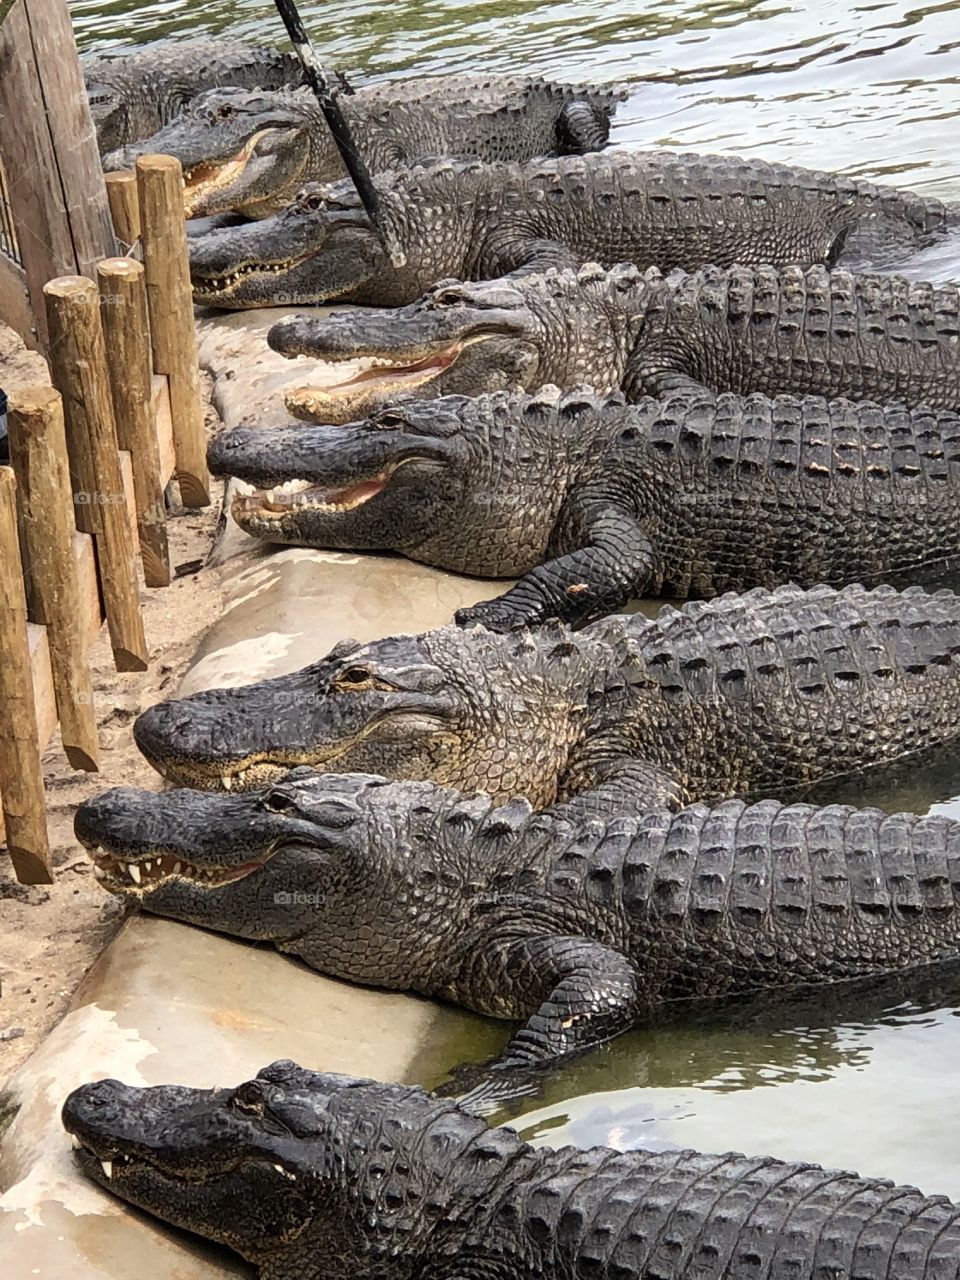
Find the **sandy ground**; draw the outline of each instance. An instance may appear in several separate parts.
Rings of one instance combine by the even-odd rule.
[[[160,778],[136,751],[130,726],[139,711],[172,694],[202,635],[219,611],[221,600],[216,573],[199,569],[209,552],[219,510],[220,490],[216,487],[211,507],[201,511],[176,511],[168,520],[172,564],[184,570],[166,589],[141,589],[145,628],[152,659],[149,670],[141,674],[116,673],[105,627],[91,654],[102,760],[98,775],[72,771],[55,736],[43,756],[50,842],[56,874],[53,886],[29,887],[18,884],[0,846],[0,1086],[59,1020],[88,968],[119,927],[125,906],[102,891],[92,877],[91,866],[73,836],[73,815],[78,803],[95,792],[119,784],[159,789]],[[17,337],[0,325],[0,370],[5,390],[27,382],[47,381],[45,362],[35,354],[24,351]],[[212,407],[207,410],[208,430],[218,422]]]

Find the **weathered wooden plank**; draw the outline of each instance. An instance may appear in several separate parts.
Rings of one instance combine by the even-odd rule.
[[[15,331],[28,347],[35,349],[39,346],[30,299],[25,271],[8,257],[0,252],[0,321]]]
[[[66,0],[18,0],[0,28],[0,152],[6,172],[12,215],[19,242],[40,343],[45,347],[48,341],[42,289],[56,275],[90,273],[98,259],[117,252],[93,125],[87,102]]]

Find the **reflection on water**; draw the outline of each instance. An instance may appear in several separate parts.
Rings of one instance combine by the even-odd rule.
[[[960,199],[960,159],[954,119],[960,109],[960,4],[760,0],[666,0],[657,6],[596,0],[488,0],[476,4],[455,0],[303,0],[302,6],[322,55],[333,64],[375,75],[423,70],[529,69],[548,74],[633,82],[634,90],[616,125],[615,141],[749,154],[910,184],[945,198]],[[637,1032],[551,1077],[543,1099],[527,1102],[521,1124],[536,1141],[731,1148],[850,1166],[960,1196],[960,1169],[955,1158],[960,1127],[960,979],[943,975],[914,980],[869,995],[829,994],[790,1009],[717,1011],[693,1021]],[[73,0],[71,5],[82,47],[88,50],[208,32],[279,41],[278,22],[271,0]],[[891,777],[815,797],[960,815],[960,760],[951,756],[933,766],[909,766]],[[960,278],[960,249],[949,241],[918,255],[910,274],[936,279]],[[483,1057],[490,1051],[488,1027],[464,1048],[464,1056]]]
[[[481,4],[450,0],[303,0],[301,7],[320,52],[332,63],[373,73],[479,69],[518,70],[639,82],[617,128],[617,141],[663,143],[698,150],[753,153],[815,167],[897,179],[941,195],[960,197],[960,164],[952,122],[960,107],[960,4],[911,5],[904,0],[855,4],[824,0],[790,4],[780,0],[665,0],[657,5],[628,0],[486,0]],[[271,0],[72,0],[71,6],[82,48],[93,49],[202,32],[229,33],[279,43],[282,32]]]
[[[956,1160],[958,1091],[954,1068],[960,1054],[960,970],[883,985],[871,993],[830,993],[768,1011],[754,1004],[636,1032],[588,1056],[549,1080],[540,1099],[525,1102],[522,1116],[502,1116],[536,1144],[610,1145],[620,1149],[684,1147],[771,1153],[783,1157],[854,1168],[960,1198],[960,1171]]]

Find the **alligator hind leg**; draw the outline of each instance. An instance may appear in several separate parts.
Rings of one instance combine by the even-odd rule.
[[[601,150],[609,141],[610,119],[606,112],[597,111],[586,101],[579,99],[565,103],[560,113],[557,125],[557,150],[559,154],[581,154]]]

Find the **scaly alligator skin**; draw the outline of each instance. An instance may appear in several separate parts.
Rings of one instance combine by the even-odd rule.
[[[106,1079],[74,1089],[63,1106],[63,1123],[79,1144],[73,1159],[89,1178],[126,1201],[170,1223],[226,1245],[259,1267],[262,1280],[708,1280],[954,1280],[960,1275],[960,1208],[944,1197],[925,1198],[916,1189],[811,1165],[735,1154],[530,1148],[510,1128],[487,1129],[482,1120],[420,1089],[309,1071],[278,1061],[238,1087],[206,1090],[175,1086],[141,1088]]]
[[[661,610],[656,619],[614,615],[578,633],[558,625],[512,636],[454,627],[360,644],[344,640],[325,659],[294,673],[244,687],[212,690],[157,705],[138,717],[133,732],[143,754],[173,781],[209,790],[264,787],[294,765],[311,765],[321,772],[369,772],[402,779],[425,779],[504,800],[522,794],[539,808],[574,795],[615,794],[626,812],[642,811],[653,804],[778,796],[824,779],[862,771],[955,740],[960,730],[960,597],[944,591],[820,587],[806,592],[791,586]]]
[[[412,302],[440,279],[481,280],[598,260],[608,266],[627,261],[646,267],[694,269],[708,263],[833,263],[851,229],[866,217],[894,218],[926,231],[946,224],[944,205],[909,192],[755,160],[673,153],[613,151],[514,164],[445,161],[380,175],[375,179],[385,218],[407,258],[404,267],[392,267],[351,183],[308,186],[284,213],[253,225],[223,228],[191,241],[190,261],[196,302],[222,308],[341,301],[393,307]]]
[[[303,768],[264,794],[241,796],[115,788],[79,807],[75,833],[90,852],[101,884],[159,914],[276,946],[335,978],[451,1000],[487,1016],[526,1020],[503,1054],[502,1064],[542,1062],[603,1042],[645,1020],[657,1006],[846,982],[956,958],[960,951],[960,822],[857,809],[731,800],[712,810],[696,804],[673,816],[663,809],[640,818],[583,816],[568,805],[534,814],[525,800],[501,807],[423,782],[392,782],[364,775],[320,776]]]
[[[564,396],[550,387],[535,397],[500,393],[475,400],[454,397],[397,406],[353,427],[240,428],[219,434],[207,453],[212,472],[238,476],[262,491],[234,498],[233,516],[244,530],[267,541],[325,548],[399,551],[416,560],[472,576],[523,578],[501,598],[460,611],[458,620],[502,630],[558,618],[573,624],[624,606],[632,595],[705,596],[763,586],[914,580],[960,566],[960,416],[833,400],[675,393],[629,406],[619,394],[603,399],[584,387]]]
[[[155,45],[138,50],[89,56],[82,63],[86,88],[101,155],[156,133],[201,92],[222,85],[272,90],[296,86],[303,80],[297,56],[228,39],[203,39]]]
[[[451,75],[411,79],[366,87],[340,99],[340,105],[369,168],[376,173],[403,167],[432,156],[478,157],[487,161],[519,161],[544,156],[593,151],[605,145],[615,107],[626,95],[624,90],[555,83],[537,77]],[[223,88],[202,95],[172,123],[142,143],[104,156],[104,169],[130,169],[139,155],[151,152],[178,156],[186,173],[185,206],[187,217],[233,212],[260,219],[285,209],[305,183],[343,180],[347,173],[312,91],[265,93]]]
[[[493,390],[531,391],[550,383],[567,390],[586,382],[602,393],[620,387],[631,402],[677,389],[709,389],[715,392],[809,395],[954,410],[960,407],[960,289],[912,282],[902,277],[794,267],[707,267],[693,274],[641,272],[629,265],[605,271],[592,263],[578,270],[475,283],[440,283],[419,301],[404,309],[336,314],[326,319],[292,315],[269,330],[270,347],[288,356],[303,354],[331,362],[368,360],[371,367],[346,375],[338,385],[292,387],[285,396],[288,408],[299,418],[340,423],[353,421],[403,397],[430,398],[445,394],[477,395]]]

